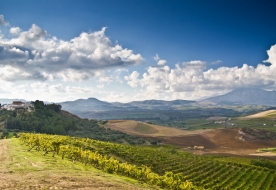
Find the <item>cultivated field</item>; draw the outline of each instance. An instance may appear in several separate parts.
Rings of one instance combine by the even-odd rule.
[[[173,128],[155,125],[145,123],[131,120],[110,120],[104,127],[124,132],[129,134],[142,136],[149,137],[171,137],[182,136],[200,134],[206,132],[210,130],[200,130],[192,131],[184,130]]]
[[[145,183],[155,185],[165,189],[189,189],[188,187],[195,189],[246,189],[248,190],[275,189],[276,185],[276,180],[275,169],[276,165],[273,161],[266,162],[256,159],[248,163],[244,158],[237,160],[230,158],[225,159],[222,157],[218,158],[213,156],[201,156],[195,155],[179,150],[175,147],[171,146],[137,146],[122,144],[118,144],[83,138],[78,138],[63,136],[36,134],[28,134],[24,133],[20,135],[20,140],[30,148],[33,147],[32,153],[37,153],[37,148],[42,147],[47,148],[39,151],[42,152],[50,150],[49,154],[55,154],[55,157],[63,157],[72,161],[81,162],[88,167],[95,167],[107,172],[118,175],[122,175],[131,177]],[[60,150],[55,148],[59,146]]]
[[[257,152],[258,148],[276,147],[276,140],[262,141],[247,141],[243,140],[240,131],[240,129],[236,128],[206,130],[199,130],[191,131],[153,125],[135,121],[123,120],[113,120],[106,124],[105,127],[110,128],[114,130],[118,130],[129,134],[141,136],[147,139],[152,139],[161,140],[161,142],[176,145],[185,148],[197,146],[204,146],[204,150],[191,150],[197,154],[230,154],[246,156],[268,156],[271,158],[275,157],[276,160],[276,154],[272,155],[265,154]]]
[[[109,190],[125,189],[123,190],[136,189],[153,189],[148,186],[139,183],[135,180],[125,177],[108,174],[91,167],[86,167],[81,163],[78,162],[74,163],[71,161],[65,159],[63,160],[59,157],[53,157],[50,154],[43,157],[43,153],[35,151],[29,152],[27,150],[24,146],[20,145],[19,139],[9,139],[5,140],[0,140],[0,190],[13,190],[18,189],[22,190],[31,189],[33,190],[38,189],[77,189],[88,190],[92,189]]]

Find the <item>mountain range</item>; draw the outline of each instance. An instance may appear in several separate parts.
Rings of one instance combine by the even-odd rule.
[[[214,104],[218,105],[223,104],[229,105],[238,104],[248,104],[255,105],[272,106],[276,106],[276,91],[268,91],[260,89],[254,88],[243,88],[234,90],[223,95],[212,97],[200,101],[178,100],[169,101],[159,100],[153,100],[135,101],[127,103],[113,102],[107,102],[96,99],[97,98],[80,99],[73,101],[60,102],[59,104],[61,105],[63,109],[72,113],[88,112],[93,111],[93,112],[102,111],[118,111],[125,110],[123,111],[134,110],[177,110],[177,109],[189,106],[202,106],[204,102],[204,104]],[[0,99],[0,104],[11,103],[16,100],[26,101],[21,99]]]
[[[167,101],[161,100],[154,100],[136,101],[125,103],[116,102],[112,103],[101,101],[95,98],[89,98],[87,99],[79,99],[74,101],[70,101],[59,103],[62,107],[65,110],[74,113],[78,112],[95,111],[108,111],[131,110],[156,109],[160,110],[167,109],[165,110],[172,109],[177,109],[175,108],[186,106],[193,103],[196,103],[196,101],[180,100]]]
[[[237,89],[223,95],[212,97],[206,99],[201,101],[202,102],[207,102],[219,104],[238,104],[236,103],[245,104],[257,105],[270,106],[276,106],[276,91],[266,91],[261,89],[251,88],[243,88],[241,89]]]

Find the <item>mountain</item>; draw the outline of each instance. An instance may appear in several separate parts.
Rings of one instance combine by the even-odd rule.
[[[135,101],[127,103],[123,103],[117,102],[111,103],[103,101],[101,101],[95,98],[90,98],[86,99],[79,99],[74,101],[70,101],[58,103],[62,106],[62,109],[76,114],[77,113],[81,112],[98,111],[115,111],[130,110],[151,109],[159,109],[163,110],[174,109],[181,107],[186,106],[192,103],[195,103],[195,101],[179,100],[170,101],[156,100]]]
[[[143,101],[135,101],[127,103],[118,103],[120,102],[111,103],[115,106],[123,108],[126,108],[131,109],[129,108],[138,109],[174,109],[176,108],[185,106],[192,103],[195,103],[195,101],[179,100],[168,101],[160,100],[145,100]]]
[[[73,113],[79,112],[92,111],[103,111],[112,110],[116,110],[117,107],[107,102],[101,101],[95,98],[90,98],[86,99],[80,99],[73,101],[68,101],[60,103],[59,103],[62,107],[62,109]]]
[[[203,102],[207,102],[221,104],[231,104],[235,103],[248,104],[257,105],[272,106],[276,106],[276,91],[268,91],[260,89],[254,88],[240,88],[242,89],[237,89],[223,95],[213,97],[200,101]]]

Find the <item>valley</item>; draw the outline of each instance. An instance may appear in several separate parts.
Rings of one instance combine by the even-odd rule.
[[[124,111],[109,110],[104,112],[113,113],[116,119],[102,119],[102,120],[83,118],[61,109],[59,104],[47,104],[37,100],[34,104],[34,110],[30,112],[0,109],[0,117],[2,138],[12,138],[1,140],[1,148],[2,171],[6,174],[1,177],[0,181],[8,180],[12,182],[1,186],[1,189],[15,188],[14,184],[19,184],[18,189],[34,188],[33,189],[45,188],[70,189],[70,187],[78,189],[91,189],[95,188],[112,189],[154,189],[158,188],[171,189],[197,189],[220,189],[224,187],[230,189],[249,189],[253,187],[257,189],[275,189],[276,181],[275,173],[276,169],[276,154],[274,150],[276,143],[276,132],[275,122],[276,110],[272,107],[256,105],[224,105],[218,106],[193,107],[189,101],[190,107],[171,107],[171,110],[160,109],[160,104],[168,106],[171,102],[148,101],[153,103],[144,109]],[[20,183],[16,180],[21,173],[25,174]],[[128,111],[129,118],[122,119],[125,115],[117,116]],[[57,174],[44,180],[52,171]],[[107,182],[105,175],[111,176],[112,180]],[[29,185],[31,178],[34,184]],[[99,184],[94,181],[99,179]],[[128,168],[132,168],[131,174]],[[52,186],[46,186],[48,182]],[[230,172],[226,175],[226,170]],[[145,177],[146,173],[149,177]]]

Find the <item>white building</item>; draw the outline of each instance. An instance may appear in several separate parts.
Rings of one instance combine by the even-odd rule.
[[[11,104],[3,104],[1,108],[2,109],[13,110],[20,109],[31,110],[31,106],[32,107],[34,106],[29,102],[13,101],[13,103]]]

